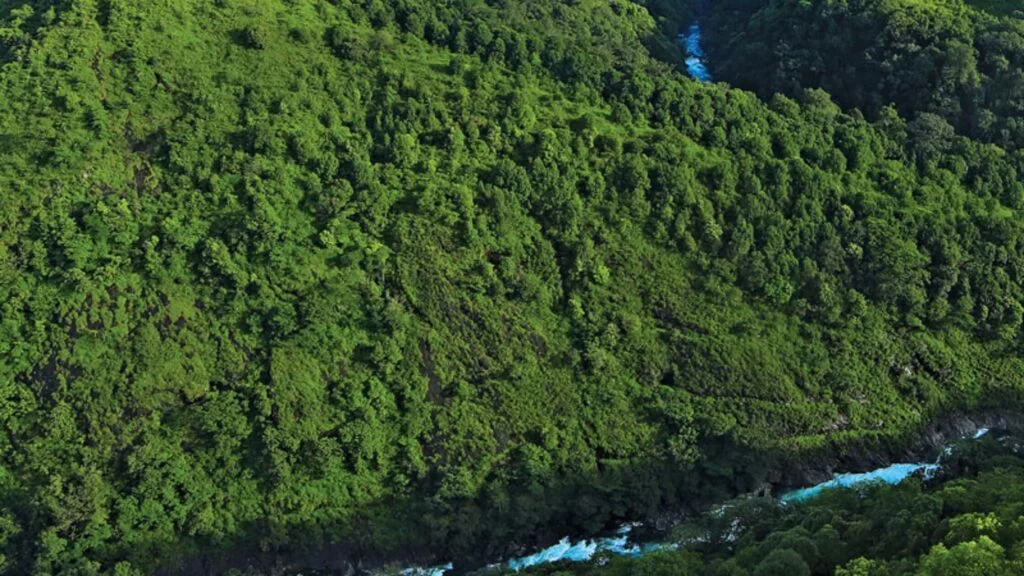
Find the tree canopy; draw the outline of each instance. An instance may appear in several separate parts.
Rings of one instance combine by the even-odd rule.
[[[868,120],[812,87],[771,97],[686,79],[665,31],[674,16],[625,0],[393,0],[180,0],[173,2],[39,0],[0,3],[0,544],[8,573],[126,574],[227,569],[260,554],[299,558],[324,545],[359,558],[486,559],[569,532],[586,533],[668,508],[703,505],[756,487],[771,476],[771,465],[856,446],[892,445],[944,410],[1021,405],[1021,325],[1024,320],[1024,227],[1021,153],[997,139],[974,140],[941,111],[915,117],[889,107]],[[762,571],[793,565],[793,555],[780,553]]]

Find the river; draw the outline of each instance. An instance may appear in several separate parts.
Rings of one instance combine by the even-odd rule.
[[[631,540],[630,535],[639,523],[622,526],[611,536],[571,541],[567,536],[556,544],[532,554],[512,559],[505,562],[492,564],[490,568],[505,568],[516,571],[539,565],[562,561],[581,562],[588,561],[602,553],[624,556],[640,556],[653,551],[678,547],[678,543],[655,542],[639,543]],[[897,463],[862,473],[837,473],[829,480],[815,485],[786,492],[779,497],[779,502],[783,504],[799,502],[809,499],[830,488],[852,487],[870,482],[883,482],[889,484],[897,484],[914,474],[921,474],[926,478],[931,477],[939,469],[942,457],[951,454],[952,446],[948,444],[934,462]],[[405,569],[400,573],[404,576],[443,576],[453,568],[449,565],[426,568],[417,567]],[[980,428],[973,435],[973,439],[981,438],[990,432],[988,428]]]
[[[685,34],[679,34],[680,43],[684,46],[686,53],[686,58],[685,62],[688,72],[693,78],[702,82],[711,82],[713,79],[706,62],[705,55],[701,44],[702,34],[701,29],[698,23],[693,23]]]

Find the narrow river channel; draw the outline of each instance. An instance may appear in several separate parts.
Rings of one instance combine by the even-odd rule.
[[[686,52],[686,56],[685,63],[689,74],[695,79],[704,82],[711,82],[713,79],[707,64],[701,42],[702,40],[702,33],[699,23],[693,23],[688,29],[686,33],[679,35],[679,39]]]
[[[493,564],[491,568],[503,568],[517,571],[534,566],[562,561],[582,562],[587,561],[602,553],[626,556],[639,556],[661,549],[678,547],[678,543],[654,542],[639,543],[631,540],[630,535],[639,524],[621,526],[612,536],[585,539],[573,542],[567,537],[549,547],[532,554]],[[897,463],[862,473],[845,473],[835,474],[832,479],[818,484],[784,493],[778,498],[782,504],[798,502],[809,499],[830,488],[852,487],[871,482],[883,482],[889,484],[897,484],[914,474],[921,474],[927,479],[939,469],[942,456],[951,454],[952,447],[948,445],[934,462]],[[409,568],[402,571],[403,576],[442,576],[453,568],[449,565],[426,568]],[[981,428],[973,435],[973,439],[981,438],[990,432],[987,428]]]

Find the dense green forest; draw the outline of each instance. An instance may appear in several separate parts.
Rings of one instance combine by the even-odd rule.
[[[731,502],[721,509],[679,527],[673,540],[683,544],[677,549],[662,550],[639,559],[602,557],[585,565],[561,564],[532,569],[524,574],[531,576],[878,576],[1012,576],[1024,573],[1024,462],[1019,455],[1019,437],[1004,445],[988,440],[978,446],[960,446],[941,477],[925,482],[915,477],[895,486],[880,484],[829,491],[807,502],[781,505],[772,499],[752,498]]]
[[[831,93],[844,108],[856,108],[875,120],[893,107],[911,122],[910,131],[928,141],[925,146],[944,145],[937,139],[953,130],[982,141],[995,143],[1005,149],[1018,149],[1024,141],[1024,5],[1010,0],[724,0],[707,3],[709,53],[716,66],[716,74],[724,80],[767,96],[777,92],[793,95],[803,89],[819,87]]]
[[[685,78],[670,32],[688,12],[620,0],[174,0],[39,0],[0,3],[0,544],[8,574],[209,573],[260,556],[302,559],[314,548],[360,558],[458,559],[473,564],[567,533],[585,533],[670,508],[705,506],[777,478],[776,464],[851,448],[894,446],[945,410],[1021,406],[1024,377],[1021,330],[1024,319],[1024,156],[1009,144],[886,107],[867,120],[816,88],[767,97]]]

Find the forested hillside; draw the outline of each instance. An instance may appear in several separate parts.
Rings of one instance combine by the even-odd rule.
[[[776,92],[793,94],[804,88],[820,87],[833,94],[844,108],[857,108],[872,118],[878,118],[890,105],[911,121],[912,133],[925,141],[955,129],[959,133],[1012,150],[1024,145],[1024,14],[1020,2],[993,0],[724,0],[706,3],[712,33],[708,34],[709,50],[719,76],[730,83],[769,96]]]
[[[261,551],[294,564],[323,542],[342,557],[483,560],[568,532],[586,532],[674,507],[701,507],[769,480],[772,464],[841,448],[895,443],[944,410],[1021,405],[1021,326],[1024,321],[1024,192],[1021,154],[882,110],[876,123],[843,111],[820,89],[763,99],[725,85],[699,85],[679,72],[666,31],[674,18],[625,0],[357,0],[178,0],[171,2],[40,0],[0,4],[0,541],[5,569],[12,574],[184,573],[243,566]]]

